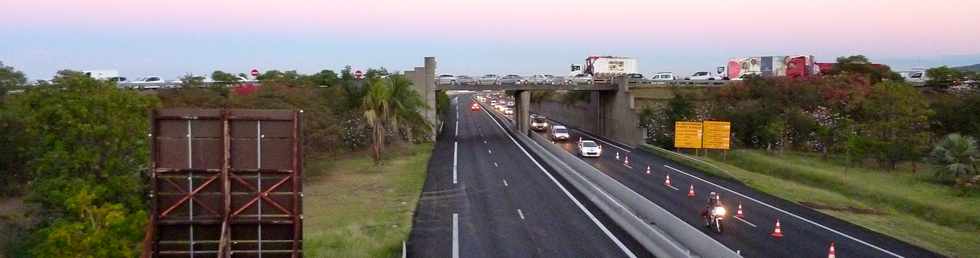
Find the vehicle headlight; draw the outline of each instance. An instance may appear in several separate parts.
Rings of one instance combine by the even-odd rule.
[[[718,206],[720,207],[715,207],[712,211],[713,215],[718,216],[725,216],[727,212],[727,210],[723,207],[722,207]]]

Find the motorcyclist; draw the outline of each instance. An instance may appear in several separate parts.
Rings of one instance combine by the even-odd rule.
[[[710,192],[708,196],[708,200],[707,205],[703,211],[701,216],[708,217],[709,213],[714,207],[723,205],[721,203],[720,196],[715,192]]]

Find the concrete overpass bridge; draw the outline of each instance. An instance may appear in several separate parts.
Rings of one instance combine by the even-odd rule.
[[[645,129],[640,127],[638,113],[643,106],[656,106],[659,101],[672,99],[678,90],[697,96],[704,96],[706,92],[715,90],[732,82],[717,80],[640,81],[626,78],[618,78],[607,84],[545,85],[523,84],[488,85],[449,85],[436,83],[436,61],[434,57],[425,57],[424,65],[405,72],[406,77],[413,81],[415,88],[432,108],[436,105],[435,95],[436,91],[506,91],[512,94],[515,100],[515,129],[526,134],[530,131],[530,112],[545,114],[554,119],[597,135],[632,145],[637,145],[644,141]],[[531,104],[530,99],[530,91],[590,91],[589,102],[572,105],[537,103]],[[441,126],[434,110],[426,111],[425,117],[436,127]],[[638,99],[642,105],[636,105]]]

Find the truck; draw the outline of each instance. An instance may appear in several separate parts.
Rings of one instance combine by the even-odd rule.
[[[593,83],[599,84],[608,83],[614,78],[620,76],[624,76],[628,74],[638,73],[637,60],[633,58],[626,57],[606,56],[590,56],[585,59],[584,65],[575,64],[571,65],[571,70],[568,77],[573,78],[582,74],[590,75]]]
[[[782,76],[796,78],[813,76],[819,74],[820,69],[814,61],[813,55],[790,55],[788,56],[763,56],[751,57],[731,58],[728,62],[726,66],[718,67],[718,74],[722,75],[723,79],[740,80],[747,76],[756,75],[768,77],[777,77]]]

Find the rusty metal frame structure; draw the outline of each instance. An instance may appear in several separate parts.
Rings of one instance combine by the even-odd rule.
[[[203,109],[158,109],[151,113],[151,167],[150,184],[151,213],[144,240],[142,258],[158,257],[302,257],[302,144],[300,135],[302,111],[275,110]]]

